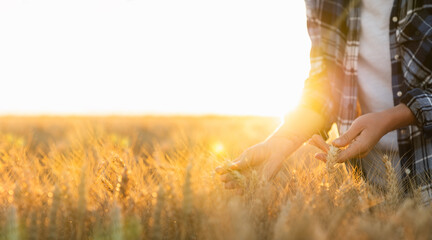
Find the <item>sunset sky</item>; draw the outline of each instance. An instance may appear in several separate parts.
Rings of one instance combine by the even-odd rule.
[[[306,29],[304,1],[211,0],[1,0],[0,5],[0,81],[2,89],[0,93],[0,114],[210,114],[263,115],[279,116],[294,106],[297,101],[309,68],[308,60],[310,44]]]

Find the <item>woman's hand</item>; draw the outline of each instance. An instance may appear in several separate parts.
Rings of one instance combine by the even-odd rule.
[[[284,160],[293,152],[295,151],[300,143],[295,143],[295,141],[284,137],[271,137],[265,141],[251,147],[246,150],[236,159],[232,165],[227,168],[225,167],[220,167],[216,168],[216,172],[221,174],[221,179],[225,184],[225,189],[232,189],[239,188],[240,186],[235,177],[229,172],[236,170],[241,172],[250,169],[260,169],[262,172],[262,177],[266,180],[272,179],[280,170]]]
[[[340,148],[347,147],[341,151],[338,157],[338,162],[341,163],[353,158],[366,156],[371,150],[385,134],[391,131],[414,123],[415,119],[413,115],[407,106],[402,104],[395,107],[382,112],[365,114],[356,119],[346,133],[341,136],[332,142],[333,145]],[[325,161],[327,155],[328,147],[323,140],[316,136],[311,139],[310,143],[324,151],[324,153],[319,153],[314,156],[318,159]]]
[[[363,115],[356,119],[346,133],[334,140],[332,144],[336,147],[340,148],[347,147],[341,151],[338,156],[337,162],[341,163],[358,156],[360,158],[366,156],[375,145],[387,132],[387,128],[382,118],[383,117],[381,113],[371,113]],[[314,155],[317,159],[325,161],[327,154],[328,148],[322,138],[315,135],[309,142],[325,152]]]

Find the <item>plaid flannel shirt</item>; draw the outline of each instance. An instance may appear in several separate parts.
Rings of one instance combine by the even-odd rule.
[[[414,183],[421,188],[423,199],[432,199],[431,173],[432,163],[432,17],[432,0],[395,0],[391,11],[389,31],[392,75],[392,86],[394,105],[404,103],[409,107],[417,120],[417,125],[413,125],[397,130],[399,152],[401,160],[403,182],[405,187]],[[322,131],[327,131],[333,123],[337,124],[339,133],[343,134],[351,125],[354,119],[358,117],[360,112],[357,96],[357,75],[359,48],[360,20],[361,13],[360,0],[306,0],[308,30],[312,43],[311,54],[311,70],[305,85],[301,106],[312,109],[322,114],[328,121],[327,128]]]

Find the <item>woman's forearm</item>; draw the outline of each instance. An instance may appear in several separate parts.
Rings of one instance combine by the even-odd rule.
[[[312,110],[305,108],[299,108],[286,116],[285,121],[281,125],[268,139],[276,137],[281,137],[289,139],[299,145],[303,143],[309,139],[312,135],[318,133],[325,125],[325,119],[319,114]]]

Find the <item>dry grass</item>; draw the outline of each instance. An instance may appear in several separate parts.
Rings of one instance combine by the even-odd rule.
[[[51,117],[2,117],[0,121],[0,239],[237,239],[432,239],[432,208],[421,205],[418,198],[402,199],[394,179],[394,170],[387,168],[387,181],[389,185],[386,192],[377,191],[357,176],[347,173],[343,167],[319,163],[310,158],[315,149],[307,145],[291,158],[273,182],[268,183],[258,181],[259,176],[256,172],[244,173],[239,177],[246,175],[244,195],[240,196],[224,189],[214,172],[215,167],[240,154],[243,149],[265,138],[279,124],[275,119],[259,118],[234,118],[212,117],[198,118],[178,117],[174,118],[156,117],[57,118]]]

